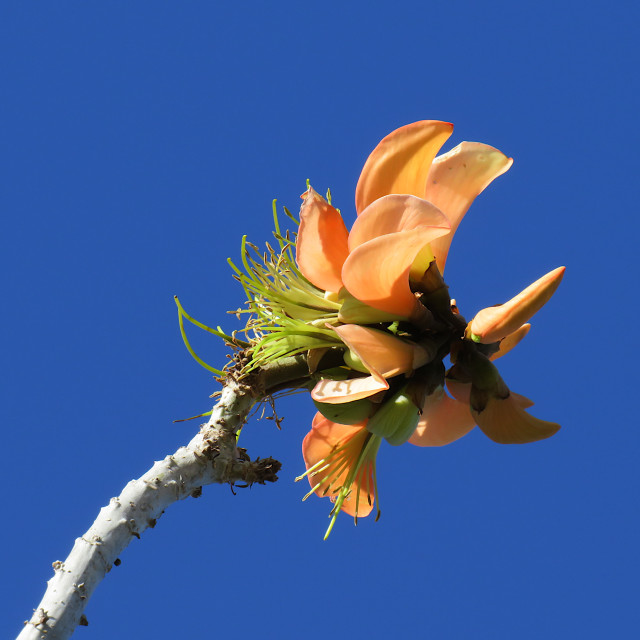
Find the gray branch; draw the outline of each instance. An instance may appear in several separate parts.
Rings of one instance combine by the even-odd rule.
[[[54,576],[50,579],[43,599],[18,636],[18,640],[63,640],[70,637],[77,626],[88,624],[84,614],[85,607],[97,586],[118,560],[119,556],[133,538],[138,538],[149,527],[153,527],[166,508],[176,501],[199,494],[204,484],[242,481],[248,484],[276,481],[280,463],[270,458],[251,462],[244,451],[236,447],[236,432],[243,424],[251,407],[268,393],[266,389],[280,386],[305,374],[304,359],[298,358],[281,363],[252,377],[251,384],[239,383],[228,377],[220,398],[213,410],[209,421],[188,444],[155,464],[141,477],[128,483],[120,495],[111,499],[110,503],[102,509],[90,529],[76,541],[66,560],[53,562]]]

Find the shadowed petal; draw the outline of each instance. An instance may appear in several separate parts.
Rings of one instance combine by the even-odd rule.
[[[376,376],[376,372],[371,372],[375,375],[345,380],[333,380],[328,378],[318,381],[311,393],[312,399],[321,402],[332,404],[338,404],[350,402],[371,396],[381,391],[389,388],[388,383],[380,376]]]
[[[316,191],[309,187],[300,211],[300,224],[296,244],[296,261],[301,272],[310,282],[322,290],[337,292],[342,287],[341,270],[348,255],[348,232],[339,212],[325,201]]]
[[[446,378],[445,381],[447,390],[454,399],[460,402],[468,405],[470,402],[471,383],[461,382],[452,378]]]
[[[510,393],[516,403],[523,409],[529,408],[535,404],[532,400],[520,394],[511,391]]]
[[[470,404],[471,389],[472,385],[471,383],[466,383],[450,378],[446,378],[446,387],[452,397],[459,402],[468,405]],[[534,402],[524,396],[514,392],[510,392],[514,399],[521,408],[525,409],[534,405]]]
[[[385,378],[412,371],[426,363],[431,355],[417,344],[405,341],[386,332],[354,324],[347,324],[333,328],[343,341],[360,359],[369,371],[375,371]]]
[[[313,421],[312,429],[303,440],[302,451],[307,470],[319,463],[326,462],[318,467],[318,471],[312,472],[307,477],[317,496],[335,498],[351,470],[357,463],[361,452],[370,434],[366,430],[365,423],[349,426],[337,424],[328,420],[318,413]],[[373,507],[374,497],[373,469],[371,463],[366,461],[353,484],[351,493],[345,500],[341,509],[350,515],[355,516],[357,492],[360,487],[358,515],[364,517],[370,513]]]
[[[435,238],[447,232],[446,228],[420,227],[409,231],[403,231],[382,236],[369,241],[355,249],[346,260],[342,272],[342,279],[349,293],[362,302],[377,309],[394,313],[400,318],[409,318],[415,313],[420,311],[420,306],[409,286],[409,272],[414,261],[423,248]]]
[[[389,194],[408,194],[423,197],[429,169],[437,152],[451,134],[454,126],[450,123],[435,121],[420,121],[402,127],[387,135],[372,152],[365,163],[356,188],[356,209],[359,214],[376,199]]]
[[[475,425],[474,419],[471,415],[469,406],[450,398],[440,386],[433,394],[427,397],[417,428],[409,439],[410,443],[419,446],[442,446],[451,443],[469,433]]]
[[[529,323],[524,324],[515,331],[507,336],[500,342],[498,351],[491,355],[489,359],[493,361],[501,357],[513,349],[528,333],[531,327]]]
[[[516,331],[519,327],[536,313],[551,297],[559,285],[564,274],[565,267],[559,267],[536,281],[516,296],[504,304],[483,309],[475,316],[470,325],[472,336],[475,341],[487,344],[495,342]]]
[[[435,227],[443,229],[445,234],[451,227],[445,215],[437,207],[423,199],[409,195],[389,195],[377,199],[360,214],[354,223],[349,235],[349,250],[353,251],[359,246],[368,241],[383,235],[423,227]]]
[[[495,179],[507,171],[513,163],[513,159],[506,156],[498,150],[488,145],[472,142],[463,142],[452,150],[436,158],[431,166],[425,185],[424,198],[443,211],[451,223],[451,233],[436,240],[432,246],[440,271],[444,272],[446,259],[453,236],[460,222],[475,198]]]
[[[493,396],[489,398],[485,408],[480,412],[475,411],[472,407],[471,412],[476,422],[480,428],[488,437],[496,442],[504,444],[520,444],[532,442],[544,439],[553,435],[560,429],[560,425],[538,419],[530,415],[520,406],[521,398],[512,393],[504,399]]]

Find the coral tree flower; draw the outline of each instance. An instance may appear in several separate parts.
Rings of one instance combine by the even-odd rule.
[[[345,368],[319,377],[311,394],[319,410],[302,446],[311,492],[335,501],[329,532],[340,509],[356,517],[368,515],[377,504],[375,457],[383,439],[394,446],[407,441],[420,446],[439,446],[453,442],[478,425],[487,436],[499,443],[526,443],[551,436],[560,426],[534,418],[525,410],[533,403],[508,389],[492,363],[513,348],[529,331],[528,319],[548,301],[563,277],[564,267],[550,272],[505,304],[481,310],[468,324],[450,299],[442,277],[453,235],[476,196],[511,166],[513,160],[489,145],[465,141],[441,156],[436,155],[453,130],[450,122],[422,121],[399,128],[384,138],[368,157],[358,182],[355,195],[357,218],[349,232],[339,211],[310,187],[304,194],[295,246],[296,269],[318,292],[313,299],[322,297],[338,311],[329,319],[312,321],[317,343],[325,351],[338,344],[344,351]],[[449,353],[453,365],[445,376],[442,358]]]
[[[429,202],[410,195],[387,195],[376,200],[361,213],[349,233],[339,213],[311,188],[305,193],[300,215],[300,225],[296,246],[296,259],[301,272],[313,285],[330,292],[340,292],[343,287],[357,300],[376,309],[389,313],[391,317],[412,320],[418,319],[423,310],[409,286],[409,272],[420,252],[434,240],[450,232],[450,224],[443,212]]]

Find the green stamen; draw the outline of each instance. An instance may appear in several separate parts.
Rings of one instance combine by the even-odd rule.
[[[204,368],[218,376],[224,376],[224,371],[212,367],[199,358],[192,348],[187,338],[184,326],[184,321],[183,319],[184,313],[176,295],[175,299],[179,310],[179,325],[182,338],[185,345],[188,351],[196,361]],[[215,335],[215,331],[211,330]]]

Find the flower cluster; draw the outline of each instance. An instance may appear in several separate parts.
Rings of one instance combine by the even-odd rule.
[[[535,418],[525,410],[534,403],[507,388],[493,362],[513,348],[529,331],[528,319],[547,302],[563,278],[563,266],[547,274],[506,303],[481,310],[467,323],[449,294],[443,276],[452,236],[475,197],[511,166],[512,160],[489,145],[465,142],[439,157],[435,156],[452,131],[451,123],[423,120],[397,129],[381,141],[366,161],[356,188],[356,220],[349,232],[337,208],[310,187],[304,192],[297,233],[282,235],[276,218],[276,234],[281,250],[269,248],[264,256],[250,252],[243,240],[244,270],[233,267],[247,294],[252,318],[247,326],[254,331],[250,369],[283,356],[306,353],[313,382],[311,396],[318,410],[302,447],[311,492],[334,502],[327,536],[340,509],[356,518],[366,516],[376,507],[379,515],[375,461],[382,441],[395,446],[409,442],[418,446],[441,446],[459,439],[477,425],[489,438],[500,443],[525,443],[547,438],[559,430],[559,425]],[[448,356],[451,364],[447,371],[442,360]],[[336,352],[340,355],[340,366],[335,366]]]

